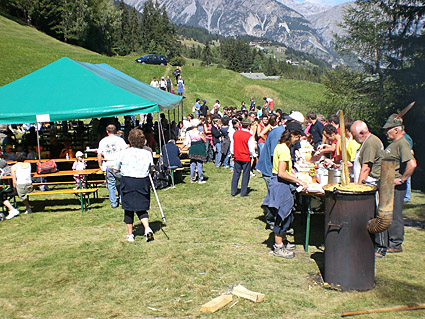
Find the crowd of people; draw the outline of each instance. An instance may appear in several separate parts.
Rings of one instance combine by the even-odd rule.
[[[295,246],[286,239],[286,234],[293,220],[294,189],[307,190],[308,184],[297,176],[294,164],[300,157],[300,150],[306,148],[312,151],[308,160],[319,163],[327,168],[340,168],[342,164],[342,142],[339,116],[335,114],[326,117],[311,111],[304,115],[296,110],[286,114],[280,109],[272,109],[271,98],[264,98],[266,102],[260,109],[261,112],[256,111],[254,99],[250,98],[251,104],[248,110],[242,101],[240,109],[225,106],[222,110],[218,99],[210,111],[204,100],[197,98],[192,111],[183,122],[179,124],[176,134],[179,138],[184,140],[184,148],[189,148],[189,158],[191,158],[191,182],[195,181],[196,173],[203,183],[202,163],[208,161],[233,173],[231,181],[231,195],[249,196],[249,179],[257,174],[261,174],[267,186],[267,192],[262,206],[264,210],[267,223],[275,235],[274,255],[278,257],[291,258],[295,256],[293,251]],[[344,122],[346,142],[345,146],[352,183],[379,185],[381,159],[388,158],[396,161],[394,219],[388,230],[376,236],[376,258],[384,257],[388,253],[401,252],[404,238],[402,211],[404,202],[410,201],[410,178],[416,166],[411,138],[404,130],[402,119],[393,114],[382,128],[390,143],[386,149],[378,136],[371,134],[365,122],[345,117]],[[191,156],[190,149],[196,144],[196,158]],[[240,191],[237,185],[242,174],[242,179]]]
[[[121,126],[116,119],[109,119],[105,128],[106,137],[100,140],[98,148],[98,165],[105,172],[111,208],[122,206],[128,231],[127,240],[134,241],[133,228],[135,212],[144,226],[146,239],[153,240],[153,231],[149,228],[148,213],[150,196],[148,178],[153,166],[153,153],[167,153],[167,160],[163,162],[172,168],[182,166],[177,158],[181,151],[187,150],[190,161],[190,182],[204,184],[203,163],[213,162],[215,167],[229,170],[232,174],[230,196],[249,196],[249,179],[260,173],[267,187],[267,193],[262,204],[268,226],[274,232],[275,242],[273,252],[274,256],[293,259],[295,246],[287,240],[286,236],[294,217],[294,189],[306,190],[308,186],[306,181],[298,177],[294,166],[305,148],[311,151],[308,159],[329,168],[341,167],[342,153],[342,134],[338,116],[333,114],[326,117],[311,111],[304,115],[298,111],[284,112],[276,106],[271,98],[264,97],[265,104],[257,107],[252,96],[248,107],[243,101],[240,107],[222,107],[217,99],[210,110],[206,100],[196,99],[191,113],[182,121],[169,123],[164,114],[155,123],[151,114],[141,116],[139,123],[131,117],[125,117],[124,131],[120,131]],[[404,235],[402,212],[404,202],[410,200],[410,178],[416,166],[411,138],[405,133],[402,119],[393,114],[382,127],[390,143],[386,149],[378,137],[370,132],[365,122],[344,117],[347,157],[352,173],[352,183],[379,185],[381,159],[388,158],[396,161],[394,220],[388,230],[376,236],[376,258],[383,257],[388,253],[401,252]],[[29,152],[24,156],[12,155],[9,142],[11,136],[6,129],[3,141],[3,158],[16,160],[14,184],[26,208],[26,212],[31,212],[26,196],[29,188],[22,161],[35,153]],[[50,151],[59,157],[70,148],[59,144],[56,138],[52,137]],[[78,170],[86,168],[81,153],[77,153],[74,169]],[[2,195],[2,203],[10,209],[9,218],[17,214]],[[175,144],[177,139],[184,141],[180,150]],[[75,175],[76,182],[80,185],[85,182]],[[181,77],[180,72],[176,77],[178,82]],[[157,145],[164,145],[161,151]],[[238,183],[242,178],[240,190]]]

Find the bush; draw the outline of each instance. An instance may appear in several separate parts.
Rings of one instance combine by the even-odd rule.
[[[186,61],[184,57],[178,56],[173,58],[169,61],[169,65],[170,64],[174,66],[184,66],[186,63]]]

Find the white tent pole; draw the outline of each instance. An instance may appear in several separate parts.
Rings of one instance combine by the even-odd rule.
[[[158,110],[158,134],[159,148],[159,152],[160,156],[162,154],[161,139],[161,135],[162,127],[160,119],[160,113]]]
[[[38,154],[38,159],[40,163],[41,161],[41,157],[40,142],[39,131],[38,126],[39,128],[39,124],[40,123],[36,122],[36,126],[37,138]]]

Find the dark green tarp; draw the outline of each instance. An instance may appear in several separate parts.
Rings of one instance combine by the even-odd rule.
[[[9,124],[32,123],[36,122],[36,115],[49,114],[51,121],[57,121],[127,115],[156,112],[162,109],[172,109],[179,104],[181,97],[151,87],[105,64],[98,65],[75,61],[65,57],[50,64],[9,84],[0,87],[0,124]]]

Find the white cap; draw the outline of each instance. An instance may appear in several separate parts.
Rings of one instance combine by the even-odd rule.
[[[77,157],[83,157],[84,155],[81,151],[77,151],[75,155]]]
[[[294,120],[298,122],[303,123],[305,121],[304,117],[302,113],[297,111],[293,111],[295,112],[292,112],[289,116]]]

